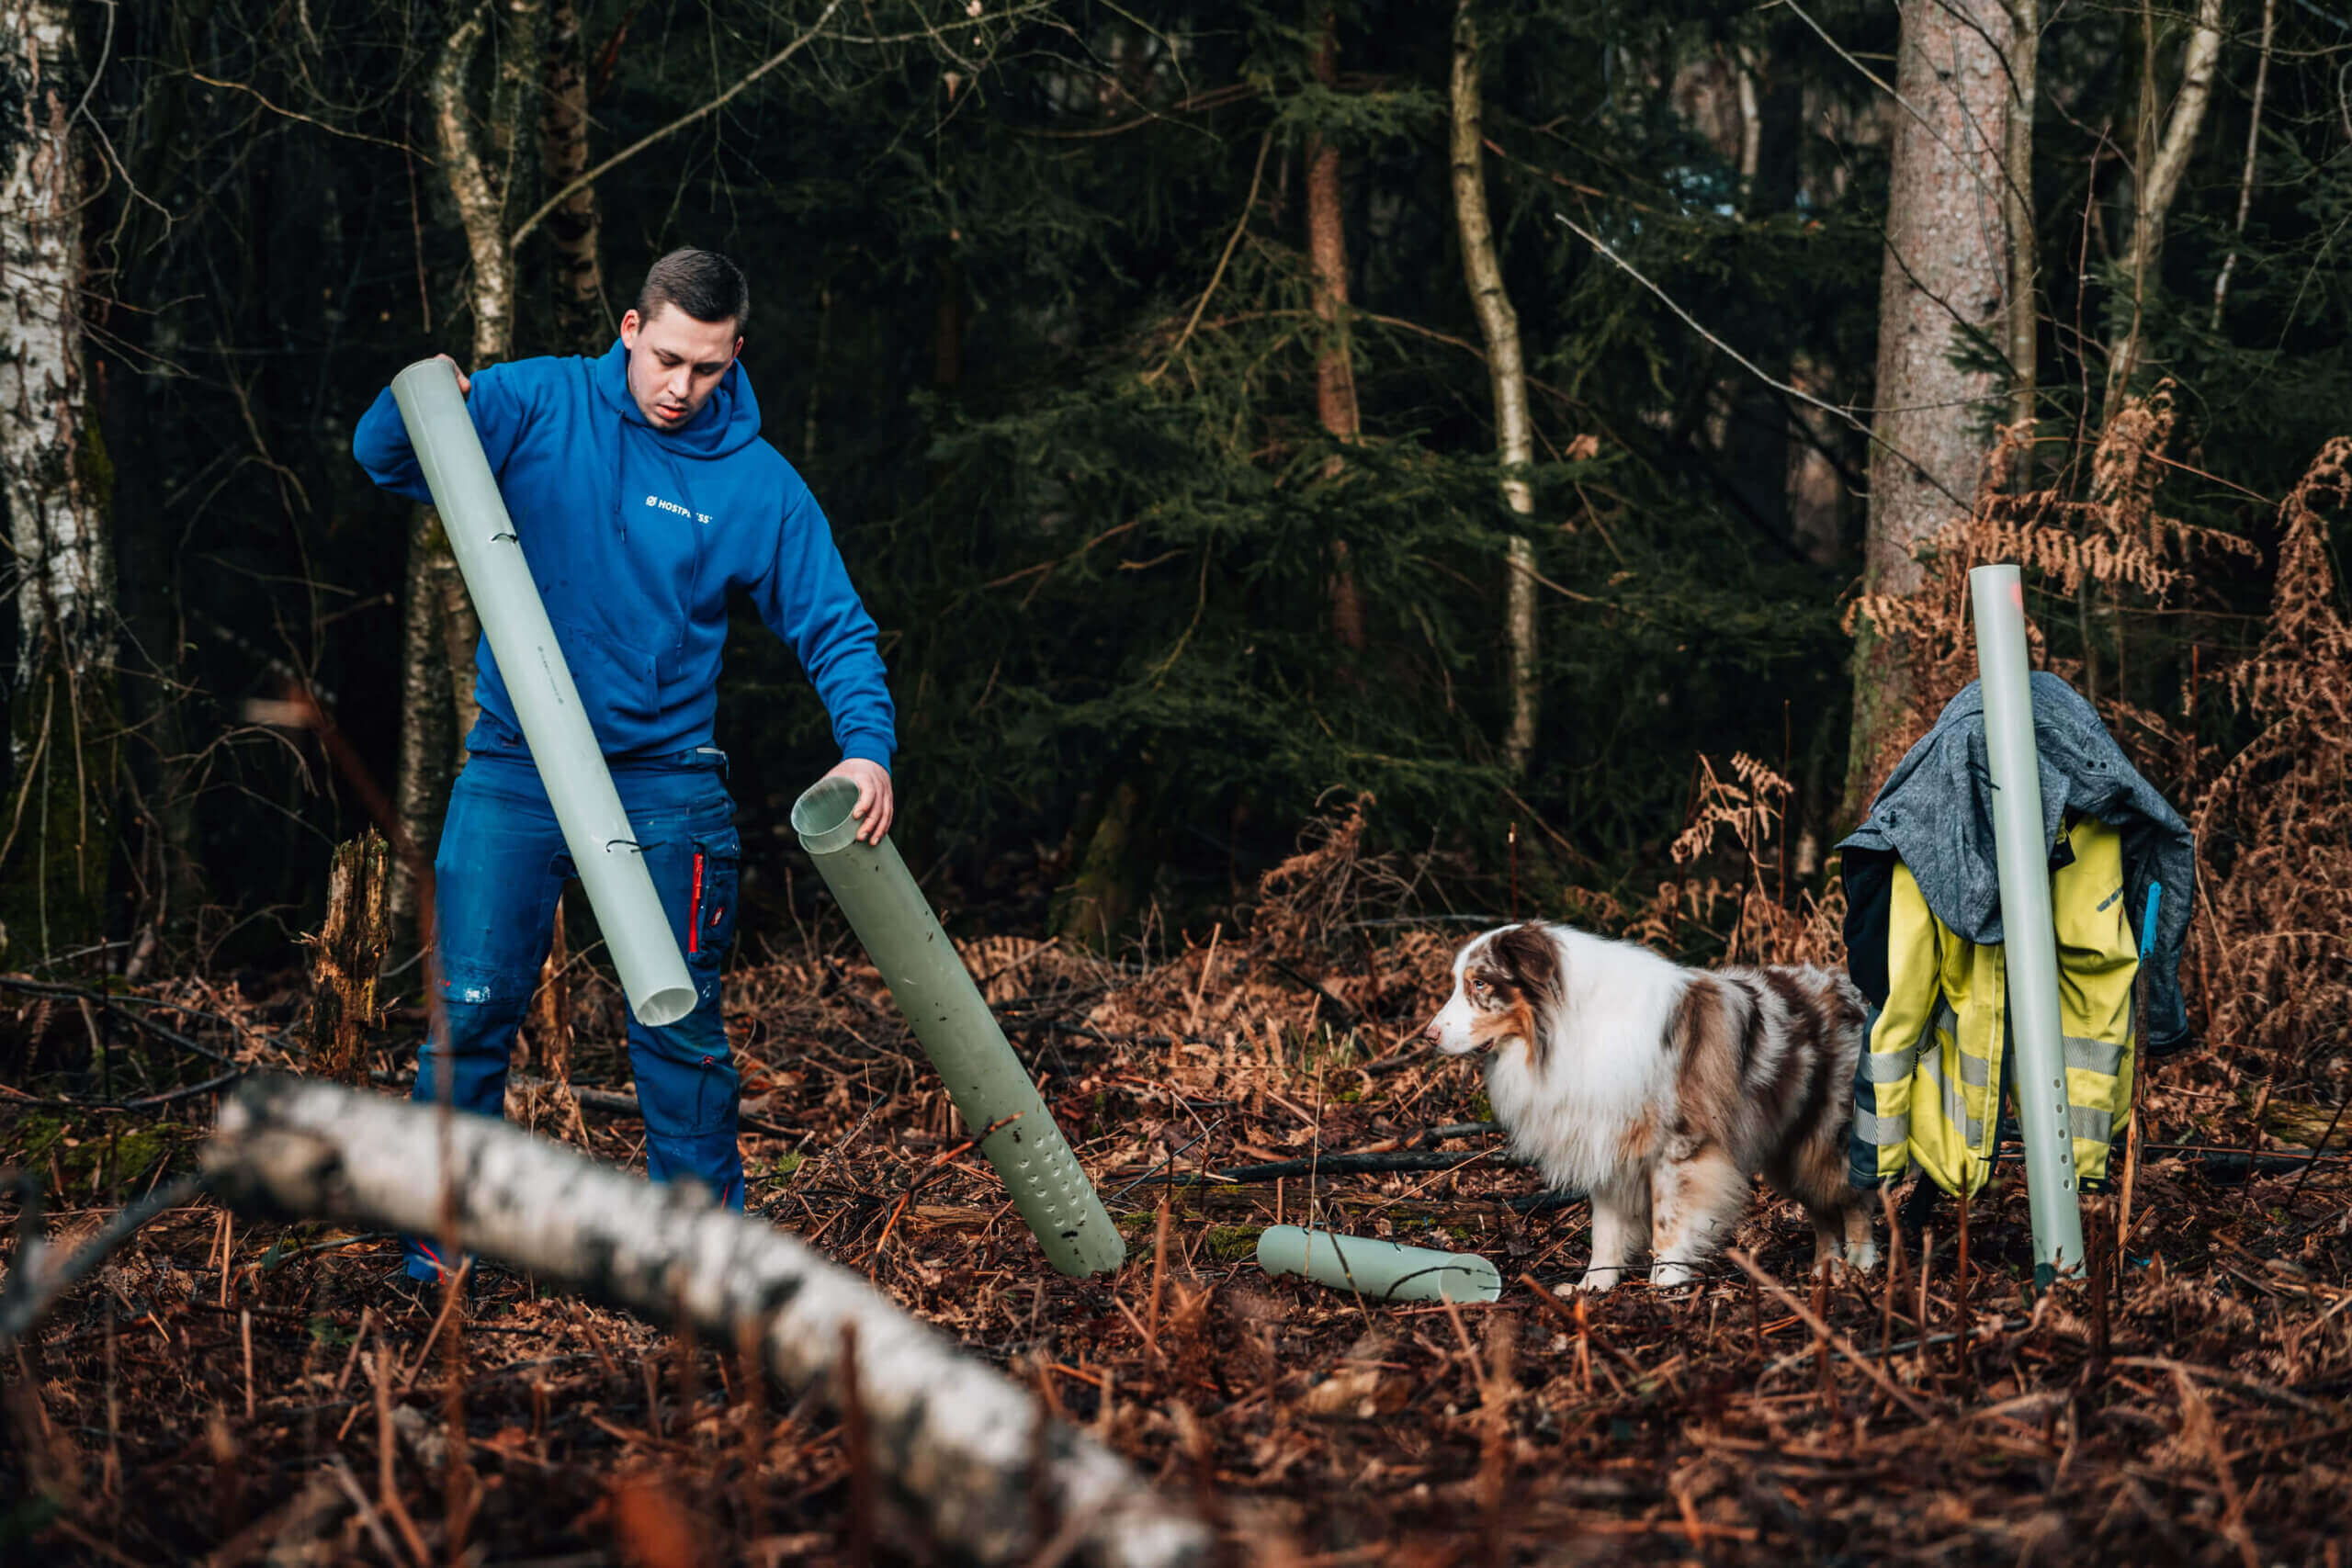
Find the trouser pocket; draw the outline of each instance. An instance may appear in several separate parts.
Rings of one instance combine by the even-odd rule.
[[[691,840],[691,862],[686,897],[684,948],[690,967],[704,973],[716,973],[734,938],[741,869],[740,832],[731,827],[721,831],[696,835]]]

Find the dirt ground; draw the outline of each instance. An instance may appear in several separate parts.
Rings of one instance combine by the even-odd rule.
[[[1504,1562],[2339,1562],[2352,1492],[2352,1222],[2343,1163],[2244,1154],[2255,1123],[2194,1058],[2154,1075],[2124,1266],[2032,1300],[2025,1191],[2013,1177],[1978,1198],[1962,1251],[1951,1200],[1886,1269],[1815,1284],[1802,1215],[1759,1202],[1725,1262],[1687,1293],[1633,1283],[1577,1306],[1544,1290],[1580,1271],[1588,1233],[1581,1202],[1530,1213],[1536,1177],[1494,1165],[1476,1070],[1428,1054],[1410,1034],[1435,1002],[1455,930],[1404,928],[1311,976],[1275,944],[1192,942],[1151,964],[1107,965],[1030,942],[983,943],[967,954],[1129,1240],[1129,1264],[1114,1278],[1076,1282],[1048,1271],[868,967],[840,940],[739,970],[730,982],[753,1211],[805,1236],[1108,1442],[1222,1528],[1240,1560],[1294,1563]],[[704,1564],[945,1556],[886,1495],[866,1506],[834,1425],[746,1377],[733,1355],[494,1269],[454,1314],[397,1280],[394,1243],[315,1226],[245,1226],[200,1201],[152,1224],[29,1337],[9,1371],[0,1557],[44,1562]],[[209,1092],[144,1111],[78,1111],[8,1091],[5,1156],[49,1190],[51,1238],[79,1237],[190,1156],[211,1116]],[[1257,1230],[1309,1217],[1333,1228],[1485,1254],[1508,1281],[1494,1307],[1377,1307],[1256,1269]],[[574,1080],[603,1086],[574,1135],[607,1159],[642,1161],[611,990],[588,981],[574,995]],[[244,1063],[291,1066],[290,1003],[188,983],[171,1025]],[[1326,1175],[1324,1156],[1377,1149],[1447,1156],[1439,1169]],[[84,1027],[72,1003],[15,996],[18,1029]],[[122,1072],[179,1070],[146,1031],[126,1031]],[[1301,1157],[1314,1174],[1237,1185],[1203,1173]],[[550,1089],[514,1089],[509,1114],[560,1133]],[[395,1020],[375,1061],[395,1074],[410,1050]],[[2087,1229],[2112,1237],[2112,1201],[2096,1201]]]

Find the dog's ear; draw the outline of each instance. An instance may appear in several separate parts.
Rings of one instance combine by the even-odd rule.
[[[1490,950],[1518,990],[1532,1000],[1543,996],[1557,997],[1561,976],[1561,956],[1547,931],[1539,922],[1530,921],[1498,931],[1490,944]]]
[[[1531,1059],[1540,1066],[1564,999],[1564,958],[1557,943],[1541,922],[1530,921],[1500,931],[1491,941],[1490,952],[1527,1006],[1532,1029],[1530,1048]]]

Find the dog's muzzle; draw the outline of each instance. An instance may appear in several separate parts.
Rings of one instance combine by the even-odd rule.
[[[1421,1032],[1421,1037],[1429,1047],[1443,1055],[1455,1057],[1476,1054],[1478,1048],[1475,1043],[1451,1043],[1441,1020],[1433,1020]]]

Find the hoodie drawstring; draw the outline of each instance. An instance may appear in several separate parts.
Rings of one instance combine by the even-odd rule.
[[[614,520],[621,540],[625,543],[628,537],[625,501],[622,485],[625,453],[628,423],[625,412],[616,412],[616,431],[613,445],[614,459],[612,489],[614,497]]]

